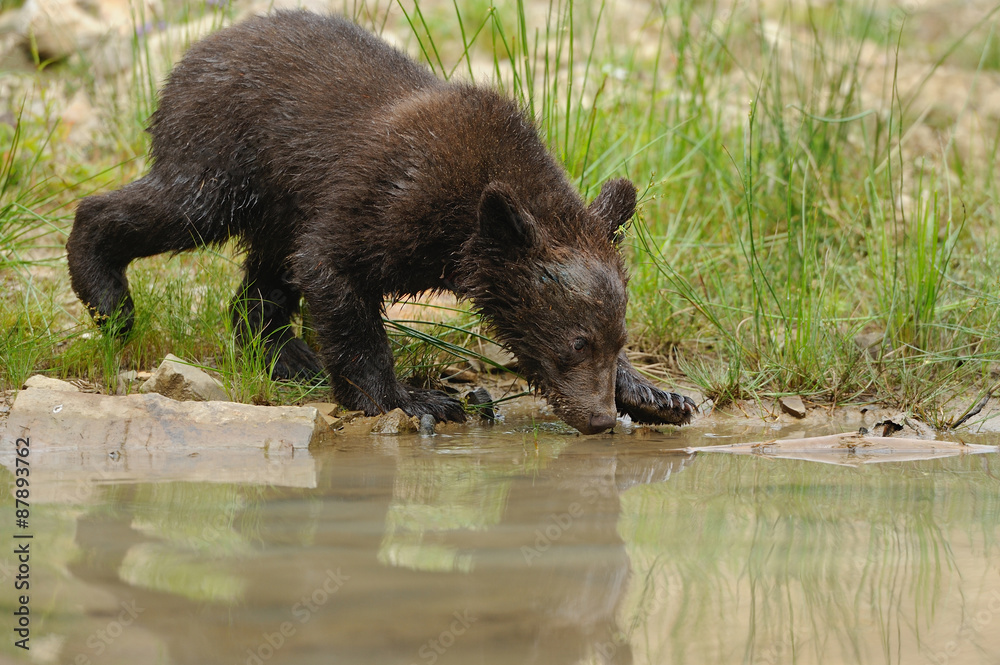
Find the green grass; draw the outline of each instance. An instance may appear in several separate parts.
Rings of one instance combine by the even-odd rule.
[[[906,11],[875,11],[867,2],[728,4],[688,0],[651,7],[645,16],[623,15],[605,3],[425,2],[417,3],[355,3],[352,12],[362,24],[391,34],[442,76],[494,82],[536,116],[543,137],[589,199],[610,176],[627,175],[638,184],[643,201],[626,246],[632,268],[630,324],[632,347],[665,358],[678,382],[691,384],[718,405],[796,393],[821,404],[880,401],[946,424],[993,384],[1000,357],[1000,260],[995,167],[1000,131],[988,108],[997,62],[996,9],[956,20],[931,44],[922,39],[934,2]],[[239,277],[231,250],[139,262],[130,270],[137,301],[137,331],[121,349],[102,341],[68,291],[60,251],[76,196],[129,182],[144,169],[145,118],[155,105],[155,89],[178,49],[138,34],[130,46],[138,71],[116,88],[87,75],[86,63],[53,63],[26,79],[25,90],[56,91],[75,85],[87,90],[104,124],[87,149],[54,148],[52,138],[64,136],[58,122],[17,113],[16,130],[0,123],[0,259],[6,288],[0,302],[1,383],[14,388],[33,370],[86,378],[110,386],[118,368],[150,368],[168,351],[243,375],[240,400],[281,399],[249,361],[238,371],[239,355],[227,342],[225,304]],[[478,330],[468,315],[459,311],[438,327],[399,321],[391,326],[400,373],[426,383],[457,356],[471,356],[467,342]],[[184,3],[166,18],[178,43],[194,36],[183,21],[202,19],[217,27],[236,14],[233,8]],[[862,349],[857,340],[861,333],[881,340]],[[190,287],[195,271],[202,290],[196,298]]]

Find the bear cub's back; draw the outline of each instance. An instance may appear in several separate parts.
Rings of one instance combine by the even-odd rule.
[[[375,36],[344,18],[291,10],[253,19],[212,35],[194,45],[174,69],[162,91],[158,109],[150,120],[154,159],[162,159],[177,148],[217,156],[253,145],[260,150],[270,144],[288,147],[306,139],[331,144],[357,133],[357,124],[370,120],[373,114],[421,90],[444,85],[425,68]]]

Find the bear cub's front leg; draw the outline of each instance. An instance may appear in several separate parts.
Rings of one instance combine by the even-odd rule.
[[[463,406],[458,400],[440,391],[405,386],[396,378],[392,350],[382,320],[382,294],[359,290],[346,275],[311,270],[307,261],[300,269],[303,276],[303,292],[309,304],[314,326],[321,342],[321,353],[333,393],[344,408],[362,410],[368,415],[378,415],[399,408],[410,416],[433,415],[437,421],[465,421]]]

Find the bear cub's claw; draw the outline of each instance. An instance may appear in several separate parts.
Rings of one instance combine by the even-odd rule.
[[[651,387],[648,393],[641,402],[627,405],[622,411],[630,416],[634,422],[645,424],[669,424],[680,425],[689,423],[697,411],[697,404],[689,397]],[[619,407],[626,406],[619,403]]]
[[[456,399],[440,391],[406,387],[408,402],[400,405],[404,412],[409,415],[419,417],[425,414],[430,414],[439,422],[449,421],[464,422],[466,417],[462,404]]]

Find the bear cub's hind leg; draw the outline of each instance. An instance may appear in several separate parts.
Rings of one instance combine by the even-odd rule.
[[[134,319],[134,308],[125,271],[131,260],[170,251],[182,251],[196,246],[198,238],[176,221],[183,218],[173,192],[151,174],[119,190],[88,197],[80,201],[66,248],[72,287],[94,320],[105,333],[125,337],[131,330]]]

